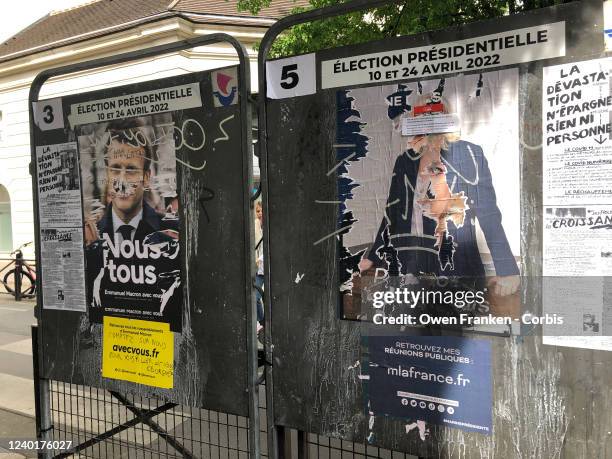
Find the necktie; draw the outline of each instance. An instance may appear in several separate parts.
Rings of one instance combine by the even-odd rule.
[[[131,233],[134,228],[130,225],[121,225],[117,230],[121,235],[124,241],[125,240],[131,240]]]

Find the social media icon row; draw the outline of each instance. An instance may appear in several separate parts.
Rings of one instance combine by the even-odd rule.
[[[431,402],[427,403],[424,401],[418,401],[414,399],[410,399],[403,398],[401,402],[404,406],[410,405],[412,407],[418,407],[422,409],[428,409],[431,411],[435,411],[436,409],[441,413],[445,412],[445,411],[449,414],[454,414],[454,408],[450,406],[446,407],[441,404],[437,405]]]

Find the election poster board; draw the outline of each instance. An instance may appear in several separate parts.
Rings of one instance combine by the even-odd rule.
[[[45,378],[172,400],[179,403],[248,416],[247,370],[248,362],[247,319],[248,303],[245,296],[253,252],[246,245],[249,223],[245,219],[249,188],[250,152],[243,151],[244,115],[240,109],[238,66],[34,102],[37,206],[43,292],[40,311],[43,360],[42,373]]]
[[[542,325],[546,319],[541,309],[541,220],[532,212],[541,199],[542,69],[594,50],[603,38],[586,27],[590,23],[575,5],[566,5],[447,30],[329,49],[265,62],[267,94],[265,106],[267,133],[267,227],[270,241],[269,276],[274,366],[274,422],[279,425],[427,457],[488,454],[512,457],[512,435],[519,427],[521,437],[540,444],[533,420],[546,410],[551,438],[562,438],[560,417],[522,391],[521,384],[536,385],[535,372],[523,371],[523,359],[538,367],[527,352],[539,352],[511,337],[525,326]],[[416,371],[420,377],[471,375],[469,388],[444,382],[418,386]],[[398,344],[431,346],[420,355],[397,352]],[[559,368],[544,377],[558,384]],[[554,331],[562,325],[549,310]],[[511,420],[527,416],[520,426]],[[549,452],[558,446],[549,445],[542,448]]]

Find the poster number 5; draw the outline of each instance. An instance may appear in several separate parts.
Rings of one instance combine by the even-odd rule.
[[[294,97],[316,93],[316,83],[315,54],[308,54],[306,55],[266,62],[267,92],[268,99],[278,99]]]
[[[298,85],[299,81],[299,76],[297,72],[298,68],[298,64],[290,64],[282,67],[282,71],[281,78],[281,82],[280,84],[283,89],[293,89]]]

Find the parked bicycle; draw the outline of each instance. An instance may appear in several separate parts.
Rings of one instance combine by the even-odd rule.
[[[12,258],[10,262],[0,270],[0,280],[7,292],[13,294],[17,300],[24,298],[31,298],[35,296],[36,288],[36,272],[35,267],[27,262],[23,257],[22,249],[32,244],[32,241],[22,245],[10,254]]]

